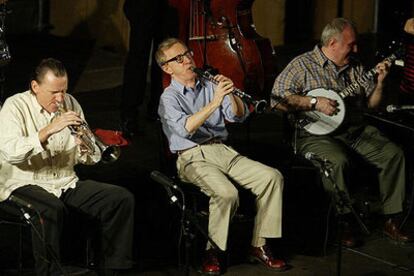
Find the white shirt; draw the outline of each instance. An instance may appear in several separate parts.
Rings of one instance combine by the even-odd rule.
[[[50,114],[40,106],[35,96],[29,90],[10,97],[6,100],[0,111],[0,201],[7,199],[12,191],[20,187],[31,184],[39,186],[58,197],[69,188],[74,188],[78,179],[73,167],[78,163],[91,164],[97,163],[101,156],[100,150],[96,147],[94,155],[89,157],[86,153],[81,156],[79,146],[75,143],[75,139],[68,127],[50,137],[44,148],[40,142],[38,132],[52,121],[55,114]],[[76,111],[84,120],[84,115],[80,105],[73,96],[66,94],[65,99],[66,109]]]

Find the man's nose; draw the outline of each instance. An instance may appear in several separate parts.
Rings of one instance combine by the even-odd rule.
[[[64,101],[64,97],[63,93],[60,93],[55,95],[55,99],[58,103],[62,103]]]

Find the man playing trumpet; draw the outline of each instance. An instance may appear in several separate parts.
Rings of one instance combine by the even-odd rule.
[[[101,246],[103,254],[101,275],[110,275],[114,270],[131,268],[132,264],[132,244],[134,209],[134,196],[124,188],[90,180],[80,181],[73,169],[77,163],[94,164],[100,160],[100,151],[98,147],[93,151],[86,150],[82,137],[78,137],[70,131],[85,123],[81,106],[71,95],[67,94],[68,79],[66,70],[62,63],[54,59],[50,58],[41,61],[34,72],[29,91],[17,94],[8,98],[0,111],[0,161],[0,207],[16,212],[10,205],[10,200],[17,199],[30,204],[40,217],[32,217],[34,227],[40,231],[41,238],[32,230],[33,250],[37,275],[60,275],[64,273],[59,262],[59,244],[65,212],[73,209],[97,220],[101,230]],[[59,106],[66,106],[65,112],[58,112]]]
[[[278,272],[284,270],[288,267],[284,261],[273,257],[270,249],[266,244],[266,238],[281,238],[283,177],[279,171],[243,156],[224,143],[228,135],[225,125],[225,120],[232,122],[242,122],[249,114],[247,106],[240,98],[232,93],[234,89],[233,82],[229,79],[221,75],[216,75],[217,86],[210,82],[199,79],[192,69],[195,65],[191,51],[178,39],[170,38],[160,44],[155,55],[157,62],[165,72],[171,76],[172,80],[161,96],[158,110],[162,123],[164,132],[168,138],[171,151],[178,154],[177,163],[178,174],[181,179],[197,186],[210,198],[208,231],[211,239],[220,247],[216,249],[208,243],[202,267],[203,272],[210,275],[220,274],[221,268],[217,257],[219,250],[226,251],[229,223],[238,206],[238,192],[232,181],[249,190],[256,196],[257,212],[251,245],[250,256],[251,260],[259,261],[268,268]]]

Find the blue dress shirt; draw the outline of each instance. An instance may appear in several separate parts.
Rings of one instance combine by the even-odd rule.
[[[226,140],[228,135],[224,121],[235,122],[242,122],[250,114],[246,104],[244,104],[245,111],[243,117],[238,117],[233,113],[231,103],[229,96],[225,96],[221,106],[215,110],[205,122],[192,134],[186,130],[185,125],[188,118],[200,110],[213,100],[215,85],[210,82],[197,80],[196,84],[194,89],[186,87],[177,81],[172,79],[171,83],[164,91],[160,98],[158,113],[161,119],[163,130],[169,141],[169,148],[174,153],[178,151],[188,149],[203,143],[213,138],[218,138],[222,140]]]

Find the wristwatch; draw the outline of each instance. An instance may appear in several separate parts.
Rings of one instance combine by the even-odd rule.
[[[311,110],[315,110],[316,109],[316,105],[318,101],[317,97],[311,97],[310,103],[311,105]]]

